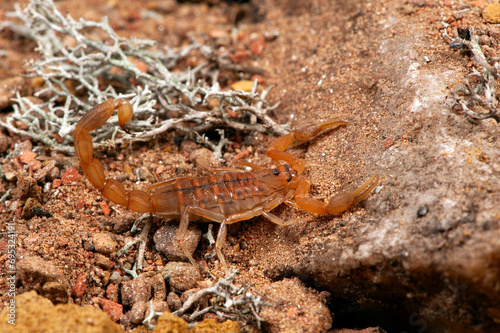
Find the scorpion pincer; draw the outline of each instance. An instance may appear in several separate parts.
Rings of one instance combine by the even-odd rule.
[[[117,204],[122,205],[133,211],[153,214],[171,219],[179,219],[180,223],[176,238],[178,244],[191,263],[197,267],[192,255],[188,252],[183,242],[190,220],[209,220],[221,223],[218,233],[215,247],[217,255],[226,273],[228,268],[221,250],[226,238],[227,225],[261,215],[278,225],[285,226],[296,221],[285,221],[270,212],[281,203],[317,214],[335,214],[342,213],[361,200],[369,195],[379,182],[379,176],[373,175],[354,191],[338,194],[326,202],[306,197],[313,182],[302,174],[305,168],[305,160],[294,156],[284,151],[293,144],[307,141],[325,129],[346,125],[348,123],[337,120],[328,120],[318,124],[301,127],[275,140],[267,149],[267,154],[275,166],[271,168],[264,168],[251,163],[242,163],[254,170],[248,171],[230,168],[212,169],[206,161],[200,160],[199,164],[213,173],[203,177],[184,177],[171,179],[148,187],[144,190],[135,190],[127,191],[120,181],[106,178],[102,163],[93,157],[93,147],[92,138],[89,132],[102,126],[117,109],[120,127],[125,130],[124,125],[132,118],[133,110],[129,102],[122,99],[111,99],[96,106],[81,118],[74,130],[74,140],[76,153],[80,161],[83,172],[92,185],[100,191],[105,198]]]

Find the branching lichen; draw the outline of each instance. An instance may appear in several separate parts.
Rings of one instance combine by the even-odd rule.
[[[174,315],[183,317],[187,322],[192,322],[209,312],[217,314],[222,319],[231,319],[245,324],[256,320],[259,327],[263,319],[259,316],[260,308],[267,304],[262,301],[260,296],[256,296],[248,291],[251,286],[237,286],[233,284],[236,272],[232,272],[229,276],[219,280],[212,286],[201,290],[191,295],[179,310],[174,312]],[[186,315],[187,311],[192,308],[195,303],[201,299],[208,296],[215,297],[215,301],[208,307],[201,309],[196,309],[193,313]]]
[[[159,49],[154,41],[120,37],[110,26],[106,17],[99,22],[81,19],[77,20],[68,15],[62,15],[51,0],[32,0],[24,10],[17,4],[14,11],[6,14],[10,19],[1,24],[1,28],[8,28],[13,32],[36,41],[41,57],[29,62],[28,76],[40,78],[44,86],[33,95],[43,100],[42,104],[35,104],[27,97],[16,97],[13,116],[0,124],[17,133],[30,136],[58,150],[73,151],[70,134],[80,116],[73,111],[75,107],[81,115],[97,104],[111,98],[126,98],[130,100],[137,116],[127,127],[138,135],[124,135],[114,143],[133,140],[146,140],[172,129],[181,130],[193,139],[203,137],[204,132],[218,128],[230,128],[283,135],[286,131],[266,114],[275,107],[266,102],[267,90],[259,94],[255,85],[251,92],[232,90],[222,91],[218,79],[220,70],[259,72],[256,68],[227,64],[227,57],[218,54],[210,47],[194,41],[190,45],[179,50],[167,48]],[[180,70],[176,66],[194,51],[203,59],[197,67]],[[96,141],[116,133],[116,117],[113,117],[109,126],[99,129],[95,135]],[[222,134],[220,143],[209,143],[205,138],[201,141],[219,152],[226,142]],[[17,120],[31,129],[27,131],[16,125]],[[215,107],[209,103],[215,97],[220,102]],[[238,116],[233,117],[235,111]]]
[[[475,124],[482,120],[491,118],[500,123],[500,110],[498,110],[498,101],[496,95],[496,81],[499,77],[499,63],[500,57],[493,57],[487,58],[484,54],[479,44],[479,39],[474,33],[474,28],[460,30],[457,38],[450,38],[444,29],[443,36],[450,40],[450,48],[467,48],[473,55],[473,62],[478,66],[482,67],[481,73],[474,69],[472,73],[465,78],[465,87],[456,91],[450,88],[453,98],[451,105],[452,110],[460,110],[469,121]],[[475,78],[471,84],[470,78]],[[462,98],[459,93],[463,94],[465,98]]]

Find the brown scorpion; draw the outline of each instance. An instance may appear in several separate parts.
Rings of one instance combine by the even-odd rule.
[[[347,121],[329,120],[317,124],[301,127],[275,140],[267,149],[267,156],[271,158],[275,166],[271,168],[264,168],[252,163],[241,163],[254,169],[250,171],[227,168],[211,169],[207,162],[197,161],[201,166],[215,173],[202,177],[185,177],[175,178],[152,185],[143,190],[127,190],[118,180],[106,178],[102,163],[93,157],[93,147],[92,138],[89,132],[102,126],[117,109],[120,127],[125,131],[125,125],[133,116],[133,107],[128,101],[121,99],[111,99],[97,105],[81,118],[74,130],[74,140],[76,153],[80,161],[83,172],[92,185],[100,191],[104,197],[133,211],[153,214],[171,219],[179,219],[180,223],[176,238],[178,244],[191,263],[196,267],[195,261],[183,243],[190,220],[209,220],[221,223],[215,245],[217,255],[226,273],[228,269],[221,249],[225,241],[228,224],[250,219],[261,214],[277,225],[286,226],[296,221],[285,221],[270,212],[281,203],[317,214],[335,214],[342,213],[361,200],[369,195],[379,182],[379,176],[373,175],[354,191],[338,194],[326,202],[306,197],[313,182],[302,174],[305,168],[305,160],[284,151],[294,143],[307,141],[325,129],[346,125]]]

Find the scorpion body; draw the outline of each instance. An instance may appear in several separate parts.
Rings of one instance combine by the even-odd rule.
[[[179,219],[180,223],[176,238],[178,244],[192,264],[196,267],[195,262],[183,243],[190,220],[209,220],[221,223],[218,233],[215,248],[219,259],[225,271],[228,272],[227,265],[221,250],[226,238],[227,225],[239,221],[246,220],[261,214],[278,225],[289,225],[295,221],[284,221],[269,211],[282,203],[317,214],[341,213],[367,196],[378,183],[379,177],[374,175],[354,191],[338,194],[326,202],[306,197],[312,184],[311,180],[302,175],[305,167],[305,161],[284,151],[295,142],[305,142],[325,129],[346,125],[343,121],[329,120],[316,125],[305,126],[279,138],[272,143],[267,150],[267,154],[276,166],[272,168],[265,168],[249,163],[242,164],[253,168],[251,172],[229,168],[212,169],[204,160],[197,160],[201,166],[212,172],[208,177],[180,177],[149,186],[144,190],[127,191],[119,181],[106,178],[101,162],[93,157],[92,137],[89,132],[102,126],[117,108],[120,127],[125,130],[124,125],[132,118],[133,110],[129,102],[121,99],[111,99],[94,107],[78,122],[74,131],[75,149],[85,176],[107,199],[137,212],[150,213],[172,219]]]

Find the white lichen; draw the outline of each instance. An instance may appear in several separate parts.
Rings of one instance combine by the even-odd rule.
[[[176,129],[191,139],[202,138],[204,132],[215,129],[230,128],[283,135],[286,131],[268,116],[267,112],[278,106],[269,104],[265,98],[270,90],[258,94],[256,84],[250,93],[236,90],[222,91],[218,79],[220,70],[253,73],[260,71],[255,68],[227,62],[227,55],[219,54],[210,47],[194,41],[188,46],[177,50],[167,48],[159,49],[155,41],[121,37],[111,28],[106,17],[99,22],[81,19],[76,20],[59,12],[52,0],[32,0],[23,10],[17,3],[14,11],[5,14],[9,19],[0,24],[0,30],[7,27],[14,33],[36,41],[41,57],[28,62],[28,76],[42,80],[44,85],[33,94],[43,102],[37,105],[28,97],[16,96],[13,114],[0,124],[14,132],[32,137],[60,151],[73,151],[71,132],[82,114],[97,104],[111,98],[126,98],[132,103],[137,117],[127,125],[129,130],[137,135],[124,135],[114,143],[138,140],[145,141],[168,130]],[[96,143],[116,134],[117,117],[112,117],[108,126],[104,126],[94,134]],[[194,52],[204,60],[194,68],[172,71],[182,60],[189,56]],[[200,140],[210,148],[216,149],[220,160],[222,155],[220,151],[227,141],[222,134],[220,142],[212,143],[205,139]],[[209,106],[209,102],[216,97],[219,101],[217,106]],[[23,123],[30,129],[24,129],[19,123]],[[230,117],[236,111],[239,117]]]

